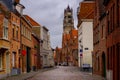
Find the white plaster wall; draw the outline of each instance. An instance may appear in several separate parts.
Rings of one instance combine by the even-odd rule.
[[[83,21],[78,29],[78,60],[79,64],[78,62],[80,68],[80,64],[81,65],[85,63],[86,64],[90,64],[91,68],[92,66],[92,58],[93,44],[93,22],[91,21]],[[81,59],[80,56],[80,49],[83,49],[83,56]],[[85,48],[88,48],[88,50],[85,50]],[[82,44],[83,47],[81,47]]]
[[[86,64],[90,64],[91,68],[92,66],[92,58],[93,44],[93,22],[83,22],[83,28],[82,26],[83,32],[82,36],[83,34],[83,65],[85,63]],[[88,50],[85,50],[85,48],[88,48]]]

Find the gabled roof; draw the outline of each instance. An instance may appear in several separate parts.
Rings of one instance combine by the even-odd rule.
[[[85,1],[81,2],[80,6],[80,10],[79,15],[78,14],[79,19],[93,19],[94,17],[94,5],[95,5],[94,1]]]
[[[25,18],[30,21],[31,25],[34,26],[42,26],[34,20],[29,16],[28,15],[24,15]]]

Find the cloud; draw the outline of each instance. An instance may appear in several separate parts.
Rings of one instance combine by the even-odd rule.
[[[26,7],[24,11],[24,13],[29,15],[30,16],[39,23],[43,26],[45,26],[49,29],[51,38],[51,44],[54,49],[57,46],[61,47],[62,43],[61,44],[62,40],[63,24],[64,13],[64,9],[67,8],[68,5],[73,8],[74,18],[75,26],[76,28],[77,22],[77,7],[79,6],[79,2],[82,0],[33,0],[35,1],[31,0],[21,0],[21,4],[22,4]]]

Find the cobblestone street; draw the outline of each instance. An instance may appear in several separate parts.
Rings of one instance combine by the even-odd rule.
[[[40,73],[39,73],[36,75],[26,80],[104,80],[104,79],[98,76],[94,75],[93,75],[90,73],[84,72],[80,72],[80,70],[78,68],[74,67],[68,67],[64,66],[66,67],[60,66],[55,69],[47,71]]]

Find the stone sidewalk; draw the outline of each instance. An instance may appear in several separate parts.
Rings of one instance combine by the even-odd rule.
[[[41,72],[48,71],[49,70],[56,69],[56,67],[52,68],[49,68],[41,69],[37,71],[33,71],[28,73],[25,73],[18,75],[13,76],[5,77],[1,79],[0,80],[25,80],[32,77]]]

